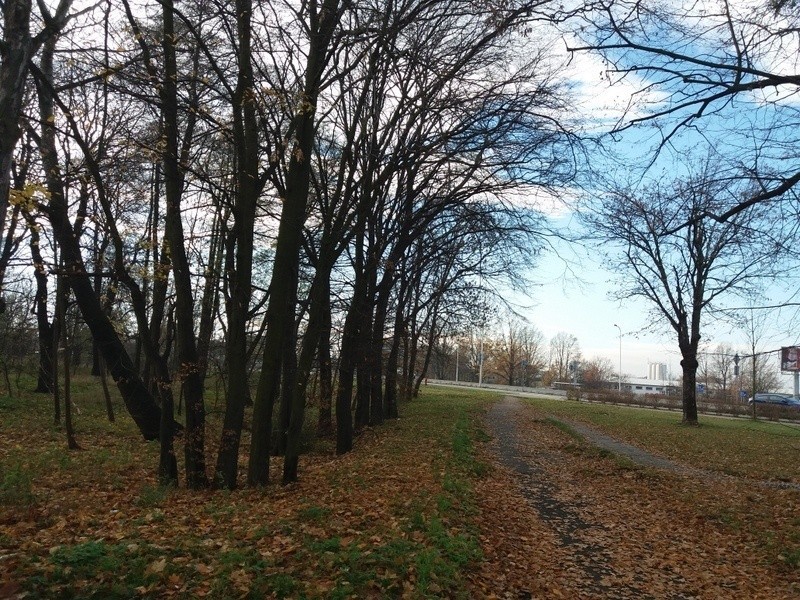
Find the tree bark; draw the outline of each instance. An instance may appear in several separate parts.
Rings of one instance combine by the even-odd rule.
[[[107,367],[100,356],[99,375],[104,397],[107,415],[109,422],[115,422],[115,417],[112,400],[107,379]]]
[[[332,364],[330,346],[330,337],[332,326],[329,283],[323,294],[322,321],[318,349],[318,363],[320,386],[319,407],[317,429],[317,436],[322,437],[327,437],[333,434],[332,405],[333,388],[332,373]]]
[[[252,438],[247,482],[253,486],[266,484],[269,476],[269,462],[271,415],[279,381],[281,356],[285,345],[285,322],[294,315],[295,307],[289,303],[294,293],[291,283],[291,274],[297,270],[309,190],[312,152],[315,135],[315,115],[322,74],[328,58],[328,47],[339,18],[339,0],[323,0],[322,6],[317,13],[317,2],[313,0],[309,3],[311,37],[307,56],[306,76],[298,108],[293,118],[293,129],[296,141],[292,150],[286,182],[286,192],[282,208],[266,318],[267,322],[261,373],[254,406]]]
[[[328,373],[320,376],[327,379],[325,393],[330,394],[330,374],[329,337],[321,344],[323,335],[329,336],[330,328],[330,275],[336,256],[332,248],[326,245],[321,248],[318,265],[309,295],[309,314],[299,359],[297,363],[295,380],[292,389],[292,401],[285,454],[283,482],[288,483],[297,480],[302,428],[305,415],[307,389],[315,356],[320,352],[327,353]],[[330,426],[330,396],[328,396],[327,407],[327,419]],[[323,418],[321,415],[317,425],[319,430]],[[319,349],[325,344],[325,350]]]
[[[164,75],[161,86],[161,95],[165,149],[163,154],[166,200],[165,233],[169,244],[175,288],[176,336],[179,376],[183,385],[186,416],[185,447],[186,479],[187,487],[196,489],[208,486],[205,464],[205,412],[203,386],[194,330],[194,311],[193,294],[181,214],[181,204],[183,189],[183,175],[179,164],[176,44],[177,37],[174,26],[174,5],[172,0],[164,0],[163,5],[163,30]]]
[[[344,323],[340,352],[336,406],[337,440],[337,454],[342,454],[352,450],[353,432],[353,422],[351,404],[354,378],[356,366],[361,360],[361,329],[363,325],[364,313],[367,309],[365,292],[366,284],[365,277],[362,270],[356,266],[356,278],[352,301]]]
[[[30,33],[31,4],[30,0],[7,0],[3,5],[4,28],[2,61],[0,63],[0,232],[5,231],[11,184],[11,172],[14,150],[22,132],[19,126],[20,113],[22,107],[29,64],[34,52],[34,48]],[[0,292],[2,292],[5,275],[8,264],[5,260],[0,266]],[[0,312],[4,311],[4,303],[0,303]],[[0,256],[8,254],[3,251]]]
[[[680,363],[682,368],[683,381],[682,384],[682,407],[683,415],[682,420],[684,424],[696,425],[698,422],[698,417],[696,397],[697,385],[696,376],[699,362],[697,361],[696,352],[693,356],[690,351],[687,351]]]
[[[252,293],[253,237],[257,199],[259,194],[258,163],[259,154],[254,84],[251,51],[251,22],[252,0],[236,0],[238,51],[238,65],[237,86],[233,99],[235,151],[238,165],[235,204],[232,210],[234,221],[231,237],[234,247],[228,250],[235,255],[228,257],[227,264],[234,267],[226,269],[230,293],[226,309],[228,321],[228,338],[226,348],[226,369],[228,374],[225,418],[216,469],[217,483],[231,490],[237,486],[238,461],[245,406],[250,400],[249,382],[247,364],[247,327]]]
[[[50,393],[52,389],[53,375],[52,376],[53,360],[52,350],[53,346],[53,328],[47,316],[48,286],[47,275],[40,247],[40,238],[37,225],[31,218],[28,225],[31,236],[29,245],[34,268],[34,276],[36,283],[36,289],[34,303],[36,315],[39,351],[37,386],[34,392],[41,393]]]
[[[54,95],[52,89],[52,63],[54,44],[49,44],[43,53],[41,70],[44,80],[39,86],[39,109],[43,125],[40,146],[41,157],[50,198],[46,211],[61,252],[64,275],[84,318],[118,388],[128,411],[146,440],[158,440],[161,411],[140,378],[112,323],[93,288],[92,282],[86,270],[77,234],[70,223],[55,143],[54,112]]]
[[[63,380],[64,384],[63,391],[64,403],[65,431],[67,442],[68,450],[76,450],[80,449],[75,437],[74,425],[72,417],[71,386],[71,377],[70,360],[71,356],[69,340],[66,324],[66,317],[67,289],[59,283],[57,292],[56,309],[60,323],[60,335],[61,349],[63,360]]]

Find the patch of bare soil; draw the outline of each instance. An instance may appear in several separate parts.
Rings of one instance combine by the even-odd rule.
[[[779,541],[752,526],[747,517],[752,514],[759,524],[772,520],[775,527],[797,512],[797,491],[760,489],[741,481],[703,478],[701,472],[635,466],[559,430],[534,408],[510,397],[491,407],[485,422],[495,441],[483,451],[496,468],[477,486],[485,561],[472,578],[475,595],[492,598],[771,598],[800,598],[800,572],[785,561]]]

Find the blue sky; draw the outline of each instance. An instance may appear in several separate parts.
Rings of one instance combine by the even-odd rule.
[[[603,268],[591,253],[564,247],[560,257],[551,251],[542,257],[532,275],[538,284],[527,293],[515,295],[516,302],[524,307],[519,311],[549,339],[562,330],[578,338],[584,358],[602,357],[610,359],[616,370],[619,359],[619,333],[614,324],[618,324],[622,332],[622,372],[631,377],[647,377],[649,362],[666,363],[672,376],[680,376],[680,355],[673,331],[663,319],[654,318],[647,303],[637,299],[620,302],[609,297],[614,287],[614,275]],[[780,311],[771,311],[767,317],[759,350],[769,350],[799,343],[796,308]],[[747,332],[728,323],[713,320],[704,329],[704,348],[712,353],[720,343],[727,344],[744,354],[749,345]],[[773,301],[785,296],[785,292],[776,285],[770,297]],[[782,375],[783,389],[791,389],[792,379],[790,375]],[[570,264],[564,261],[569,256]],[[776,370],[779,361],[775,358]]]
[[[680,356],[674,334],[666,321],[654,318],[649,306],[642,300],[617,301],[610,298],[615,276],[602,267],[596,252],[555,242],[553,250],[540,257],[531,276],[537,284],[524,294],[514,297],[521,313],[549,339],[561,331],[576,335],[585,358],[606,357],[617,367],[621,341],[615,323],[622,329],[622,372],[635,377],[647,376],[649,362],[666,363],[671,374],[676,377],[680,374]],[[673,176],[685,167],[673,159],[676,154],[690,150],[700,158],[709,146],[716,146],[720,152],[730,152],[731,164],[752,147],[751,126],[767,127],[781,106],[769,105],[765,113],[763,104],[751,104],[743,99],[716,117],[701,119],[702,131],[683,130],[645,174],[645,179],[663,173]],[[600,75],[604,67],[602,61],[588,55],[580,55],[572,62],[572,79],[577,82],[581,97],[578,102],[579,109],[587,117],[589,129],[596,133],[607,129],[616,121],[632,92],[642,87],[644,81],[633,76],[611,87]],[[770,312],[766,317],[758,350],[769,350],[800,343],[800,322],[795,308]],[[646,126],[617,136],[617,143],[609,145],[627,162],[644,164],[653,156],[652,148],[660,139],[657,127]],[[704,350],[713,352],[721,342],[743,353],[749,345],[747,335],[740,327],[714,320],[704,327]],[[776,304],[790,297],[797,283],[783,286],[764,282],[765,303]],[[569,212],[561,212],[556,220],[568,228],[578,226],[570,222]],[[782,375],[783,389],[791,389],[791,375]],[[620,168],[608,162],[605,173]],[[741,301],[731,298],[731,305],[742,305]],[[656,91],[650,99],[659,99]],[[793,113],[796,107],[787,106]]]

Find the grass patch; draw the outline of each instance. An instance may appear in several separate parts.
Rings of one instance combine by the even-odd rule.
[[[582,421],[611,436],[649,451],[692,466],[753,479],[800,482],[800,462],[797,457],[800,446],[800,428],[787,424],[701,416],[699,427],[681,427],[679,416],[674,413],[626,407],[573,403],[541,399],[527,400],[552,417],[548,421],[574,437],[567,426],[558,426],[559,417]]]
[[[581,442],[585,441],[584,440],[583,436],[574,429],[574,428],[567,424],[552,417],[547,417],[545,420],[547,423],[561,431],[569,436],[575,440]]]
[[[172,488],[171,486],[155,485],[146,484],[142,488],[138,497],[135,502],[136,505],[142,508],[152,508],[161,506],[165,501],[167,499]]]
[[[299,509],[297,515],[298,519],[309,522],[320,523],[330,516],[331,512],[329,508],[311,505],[312,506],[306,506]]]
[[[0,465],[0,504],[5,504],[11,506],[22,507],[29,506],[34,502],[35,498],[32,488],[32,475],[18,463],[9,468],[3,469]]]

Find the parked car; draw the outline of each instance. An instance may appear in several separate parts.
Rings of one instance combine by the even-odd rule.
[[[777,405],[800,410],[800,401],[788,395],[775,393],[757,393],[755,396],[748,399],[748,404],[752,405],[754,401],[756,404]]]

